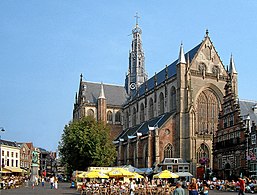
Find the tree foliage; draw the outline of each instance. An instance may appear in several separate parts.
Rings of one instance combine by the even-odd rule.
[[[102,123],[96,121],[91,117],[86,117],[78,121],[74,121],[64,127],[64,129],[61,140],[59,143],[59,152],[63,163],[67,165],[67,168],[69,172],[73,170],[84,170],[90,166],[108,166],[112,165],[115,159],[116,155],[115,148],[111,141],[110,136],[110,128]]]

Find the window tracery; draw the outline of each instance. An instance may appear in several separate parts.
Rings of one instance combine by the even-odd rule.
[[[154,117],[154,113],[153,100],[154,99],[150,98],[149,103],[148,117],[150,119]]]
[[[162,92],[161,92],[159,96],[159,113],[160,115],[164,113],[164,96]]]
[[[219,104],[218,100],[216,96],[213,92],[209,90],[206,90],[202,92],[201,93],[197,99],[197,106],[196,110],[197,116],[197,123],[196,129],[198,133],[202,133],[203,132],[208,134],[213,133],[216,131],[218,123],[219,105]]]
[[[164,158],[172,158],[172,149],[173,151],[172,146],[170,143],[168,144],[164,147]]]
[[[175,87],[172,87],[171,89],[170,104],[170,111],[172,111],[176,110],[176,91]]]

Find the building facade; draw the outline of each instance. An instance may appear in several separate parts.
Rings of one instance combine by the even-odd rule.
[[[20,148],[18,147],[16,142],[13,142],[5,140],[0,140],[0,157],[1,161],[0,162],[1,168],[1,172],[4,173],[11,173],[14,175],[19,175],[22,173],[22,169],[20,167]]]
[[[33,143],[29,142],[31,143],[19,143],[17,144],[20,149],[20,168],[24,170],[27,175],[30,175],[31,171],[32,157],[32,152],[34,148],[33,147]]]
[[[208,159],[208,167],[213,168],[213,155],[212,157],[213,135],[217,132],[218,118],[222,105],[226,82],[229,73],[234,71],[234,64],[232,56],[229,68],[227,70],[221,60],[211,40],[207,30],[203,41],[184,54],[183,45],[179,46],[179,54],[178,58],[151,77],[148,78],[145,68],[145,60],[142,41],[142,31],[137,22],[132,31],[133,36],[129,58],[128,72],[125,79],[125,86],[110,85],[83,81],[81,76],[79,91],[75,99],[73,114],[73,119],[76,120],[84,116],[92,115],[98,120],[102,120],[112,125],[112,136],[117,149],[117,165],[131,164],[137,167],[153,167],[161,164],[165,158],[181,158],[190,163],[190,171],[196,175],[197,167],[201,166],[200,162],[203,157]],[[237,73],[233,72],[232,89],[237,93]]]
[[[256,177],[256,156],[257,152],[256,141],[256,135],[257,107],[257,102],[252,101],[240,100],[237,97],[237,91],[234,90],[232,86],[233,74],[229,73],[229,78],[225,87],[225,95],[223,99],[222,109],[219,116],[219,123],[217,132],[214,135],[214,149],[213,147],[214,163],[213,171],[219,178],[230,179],[236,179],[241,176]]]

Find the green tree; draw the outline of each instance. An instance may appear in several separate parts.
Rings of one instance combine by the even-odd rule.
[[[70,124],[65,126],[64,129],[61,140],[58,147],[60,156],[63,163],[67,165],[68,172],[75,170],[84,170],[90,166],[108,166],[112,165],[116,157],[116,153],[115,148],[111,141],[110,136],[110,128],[101,122],[97,122],[91,117],[86,117],[80,120],[71,122]]]

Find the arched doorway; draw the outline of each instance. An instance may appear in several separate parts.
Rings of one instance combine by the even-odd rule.
[[[227,179],[232,179],[230,178],[232,174],[231,169],[231,165],[228,163],[225,164],[224,173],[224,178]]]

